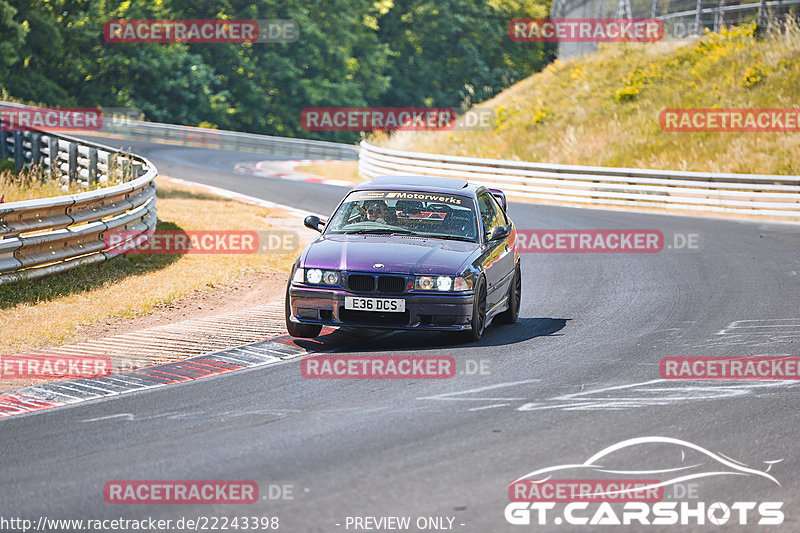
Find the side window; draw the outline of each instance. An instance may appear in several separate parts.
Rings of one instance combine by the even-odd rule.
[[[499,221],[499,225],[506,226],[508,225],[508,219],[504,212],[503,213],[502,207],[498,199],[493,196],[494,195],[489,195],[491,199],[495,206],[496,210],[498,214]]]
[[[484,193],[478,196],[478,202],[483,225],[484,232],[490,232],[494,227],[504,225],[499,208],[489,194]]]

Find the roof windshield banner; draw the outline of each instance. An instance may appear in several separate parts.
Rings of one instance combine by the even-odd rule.
[[[468,205],[468,198],[461,196],[444,194],[440,193],[419,192],[411,191],[354,191],[348,199],[350,201],[375,199],[390,200],[412,200],[428,202],[439,202],[454,205]]]

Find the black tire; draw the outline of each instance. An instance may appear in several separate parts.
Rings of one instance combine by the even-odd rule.
[[[479,341],[482,337],[486,327],[486,288],[484,279],[480,276],[476,286],[473,307],[473,314],[471,322],[471,329],[465,333],[465,337],[470,341],[474,342]]]
[[[298,338],[314,338],[318,336],[322,329],[322,325],[314,324],[303,324],[295,323],[290,320],[291,313],[291,309],[289,297],[288,285],[285,300],[285,318],[287,330],[290,336]]]
[[[508,295],[509,308],[505,311],[499,314],[493,319],[493,323],[495,322],[499,324],[508,324],[515,323],[518,319],[521,301],[521,273],[520,268],[518,265],[515,270],[511,285],[509,289],[509,297]]]

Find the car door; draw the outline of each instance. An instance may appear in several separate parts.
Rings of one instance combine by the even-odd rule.
[[[511,280],[509,273],[513,272],[514,256],[511,249],[508,235],[494,241],[488,241],[488,237],[494,227],[507,226],[508,220],[491,194],[487,192],[483,192],[478,195],[478,204],[483,230],[484,252],[481,256],[487,284],[487,312],[501,302],[508,292],[508,287]]]

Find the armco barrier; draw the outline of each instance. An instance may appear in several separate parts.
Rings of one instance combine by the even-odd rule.
[[[255,152],[273,155],[286,156],[292,159],[313,159],[354,160],[358,158],[358,147],[347,144],[303,139],[286,138],[221,130],[112,118],[104,121],[101,133],[108,133],[133,139],[156,140],[173,144],[239,151]]]
[[[358,146],[341,143],[304,139],[288,138],[196,127],[142,121],[103,115],[101,130],[95,132],[87,131],[85,135],[112,135],[133,139],[165,142],[165,143],[216,149],[253,152],[283,156],[293,159],[320,159],[353,160],[358,159]],[[11,108],[29,108],[30,106],[0,101],[0,106]]]
[[[383,148],[362,141],[359,159],[359,170],[365,177],[408,174],[462,178],[503,188],[509,195],[568,204],[647,207],[702,213],[731,213],[741,215],[770,217],[793,221],[800,221],[800,177],[767,175],[688,172],[565,165],[472,158],[401,151]]]
[[[106,185],[100,188],[77,194],[0,204],[0,285],[24,279],[34,279],[64,271],[80,265],[99,263],[110,257],[114,250],[105,246],[103,235],[108,230],[128,230],[129,239],[155,230],[157,220],[156,207],[156,168],[146,159],[105,146],[54,133],[36,132],[8,132],[0,129],[0,160],[12,156],[18,167],[31,166],[29,171],[43,180],[54,180],[59,183],[76,182],[87,186]]]

